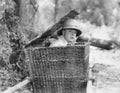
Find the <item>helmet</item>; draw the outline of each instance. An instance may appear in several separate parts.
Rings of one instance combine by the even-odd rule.
[[[58,35],[62,35],[62,30],[71,29],[75,29],[77,32],[77,36],[78,36],[82,33],[79,25],[80,25],[78,21],[74,19],[70,19],[66,21],[63,26],[61,30],[59,32],[58,30]]]

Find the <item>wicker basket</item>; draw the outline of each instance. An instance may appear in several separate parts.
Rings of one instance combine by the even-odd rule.
[[[29,54],[29,69],[31,76],[32,74],[33,81],[33,85],[34,93],[86,93],[86,89],[88,74],[89,56],[89,43],[81,43],[74,46],[60,47],[51,47],[47,48],[43,47],[35,48],[31,48],[27,49],[27,53]]]

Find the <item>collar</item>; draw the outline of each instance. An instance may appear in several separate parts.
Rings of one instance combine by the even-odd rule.
[[[66,46],[68,43],[63,36],[60,36],[59,38]]]

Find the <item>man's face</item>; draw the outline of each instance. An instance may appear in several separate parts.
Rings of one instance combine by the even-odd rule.
[[[63,30],[63,35],[67,42],[70,43],[75,43],[77,38],[76,36],[77,32],[76,30],[72,29],[65,29],[67,30]]]

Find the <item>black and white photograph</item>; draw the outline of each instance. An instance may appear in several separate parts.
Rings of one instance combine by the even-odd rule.
[[[0,0],[0,93],[120,93],[120,0]]]

